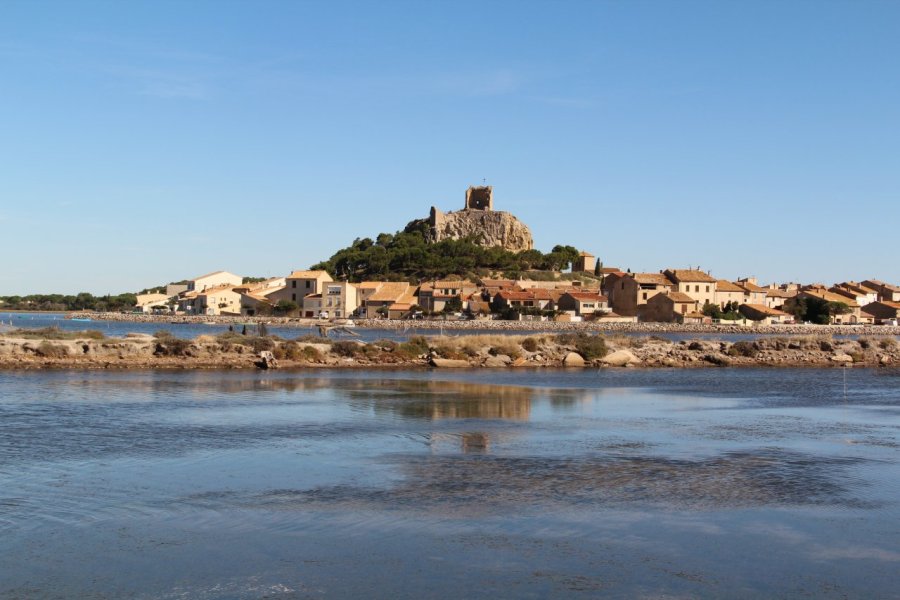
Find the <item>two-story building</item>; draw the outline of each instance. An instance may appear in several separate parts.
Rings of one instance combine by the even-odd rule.
[[[207,289],[228,286],[236,287],[241,285],[243,281],[242,277],[226,271],[216,271],[193,279],[188,281],[186,292],[202,292]]]
[[[359,306],[358,297],[358,288],[353,284],[345,281],[339,282],[329,281],[321,284],[321,291],[305,296],[303,302],[303,315],[309,317],[317,317],[324,316],[341,319],[352,316]]]
[[[871,279],[860,282],[866,287],[878,291],[878,300],[884,302],[900,302],[900,287],[877,280]]]
[[[604,284],[604,290],[609,300],[610,306],[615,313],[622,316],[636,316],[640,306],[644,305],[654,296],[660,293],[665,293],[673,290],[674,285],[663,273],[640,273],[628,274],[616,273],[608,276]]]
[[[675,286],[674,291],[686,294],[698,302],[700,307],[706,304],[716,304],[716,288],[717,280],[710,275],[702,271],[695,269],[668,269],[663,273]]]
[[[558,310],[572,313],[583,318],[605,313],[609,311],[608,299],[604,296],[597,293],[576,291],[569,291],[562,294],[557,301],[557,306]]]
[[[698,300],[683,292],[675,291],[657,294],[648,300],[646,304],[640,307],[639,314],[639,320],[649,322],[683,322],[687,320],[693,320],[702,319],[703,315],[699,311],[700,304]]]

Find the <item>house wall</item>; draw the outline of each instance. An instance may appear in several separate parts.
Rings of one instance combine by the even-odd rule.
[[[201,292],[207,289],[223,285],[240,286],[243,280],[241,276],[226,272],[222,272],[209,275],[192,280],[188,285],[188,290]]]
[[[679,282],[675,291],[682,292],[686,294],[698,302],[701,307],[706,303],[716,304],[716,282]]]

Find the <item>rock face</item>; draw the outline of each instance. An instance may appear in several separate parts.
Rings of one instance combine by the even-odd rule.
[[[458,239],[470,236],[475,237],[481,245],[489,247],[498,246],[513,252],[517,252],[533,249],[533,241],[531,233],[527,226],[510,213],[490,210],[466,209],[455,212],[444,213],[433,206],[428,220],[429,230],[429,241],[438,242],[447,239]]]
[[[481,245],[487,247],[501,247],[508,251],[517,252],[533,249],[533,241],[531,233],[527,226],[510,213],[493,210],[492,186],[478,186],[468,188],[463,209],[459,211],[445,213],[433,206],[428,218],[411,222],[407,226],[407,230],[420,224],[425,224],[427,241],[434,243],[449,239],[474,238]]]

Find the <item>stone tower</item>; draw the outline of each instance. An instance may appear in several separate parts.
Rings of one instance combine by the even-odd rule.
[[[492,198],[492,186],[470,186],[466,192],[466,197],[464,209],[469,210],[479,210],[490,211],[493,209]]]

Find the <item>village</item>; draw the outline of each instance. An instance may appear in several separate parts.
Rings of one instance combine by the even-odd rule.
[[[875,279],[839,282],[832,285],[791,283],[761,285],[754,276],[733,280],[719,279],[698,267],[670,268],[656,272],[634,272],[604,265],[593,253],[570,249],[579,255],[563,270],[531,270],[516,278],[452,278],[416,281],[361,281],[337,280],[324,269],[296,270],[285,276],[265,279],[246,278],[227,271],[216,271],[136,297],[135,312],[185,315],[258,317],[271,316],[329,320],[370,319],[395,320],[438,318],[445,320],[496,320],[613,323],[621,324],[644,322],[691,324],[772,325],[810,322],[826,325],[897,325],[900,314],[900,287]],[[429,218],[420,222],[428,227],[427,239],[435,243],[444,239],[477,238],[481,245],[519,252],[531,251],[533,244],[529,228],[509,213],[494,210],[492,186],[469,186],[462,210],[445,214],[433,206]]]
[[[668,269],[655,273],[628,273],[615,268],[597,268],[597,258],[582,251],[580,263],[573,266],[571,273],[553,273],[553,279],[527,279],[435,280],[414,284],[404,281],[336,281],[324,270],[297,270],[285,276],[245,284],[241,276],[222,270],[197,277],[185,284],[169,285],[163,293],[138,294],[135,310],[143,313],[218,316],[262,316],[273,315],[311,319],[421,319],[435,316],[446,319],[508,319],[512,320],[613,323],[659,322],[670,323],[789,324],[797,322],[789,306],[804,298],[832,306],[831,324],[877,324],[896,325],[900,314],[900,287],[877,280],[849,281],[827,286],[820,284],[761,285],[752,277],[729,282],[697,269]]]

